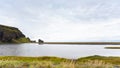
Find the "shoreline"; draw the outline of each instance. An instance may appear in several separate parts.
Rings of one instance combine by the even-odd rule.
[[[120,42],[45,42],[42,44],[73,44],[86,45],[120,45]]]
[[[105,47],[105,49],[120,49],[120,47]]]

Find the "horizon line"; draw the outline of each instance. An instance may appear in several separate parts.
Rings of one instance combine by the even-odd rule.
[[[82,44],[89,45],[109,45],[107,44],[112,45],[120,45],[120,42],[45,42],[42,44],[80,44],[84,45]]]

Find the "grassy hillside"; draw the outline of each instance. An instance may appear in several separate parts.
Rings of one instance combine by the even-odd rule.
[[[119,68],[120,66],[119,67],[120,63],[120,57],[112,57],[96,56],[92,56],[81,58],[74,60],[62,58],[52,57],[19,57],[11,56],[7,56],[5,57],[0,57],[0,68]]]
[[[17,28],[8,26],[0,25],[0,43],[23,43],[30,42],[30,39],[25,37],[25,35]]]

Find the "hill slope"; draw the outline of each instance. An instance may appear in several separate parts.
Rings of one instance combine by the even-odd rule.
[[[23,43],[30,42],[30,39],[25,37],[25,35],[17,28],[8,26],[0,25],[0,42],[3,43]]]

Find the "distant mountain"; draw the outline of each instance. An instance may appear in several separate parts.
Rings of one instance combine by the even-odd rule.
[[[27,37],[17,28],[3,25],[0,25],[0,43],[25,43],[30,42],[30,39],[29,38],[25,38]]]

